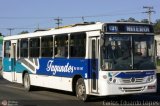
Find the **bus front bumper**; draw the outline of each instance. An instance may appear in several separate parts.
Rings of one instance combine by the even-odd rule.
[[[120,85],[113,84],[109,84],[105,81],[103,81],[100,83],[99,84],[99,94],[97,95],[102,96],[113,95],[117,95],[134,94],[146,93],[150,93],[157,92],[157,80],[155,80],[149,83],[141,84],[132,84],[122,85],[118,84]]]

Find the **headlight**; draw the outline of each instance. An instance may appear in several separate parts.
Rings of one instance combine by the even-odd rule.
[[[147,82],[151,82],[155,79],[155,75],[152,75],[147,77]]]
[[[115,79],[114,78],[113,83],[116,83],[117,80]]]
[[[108,81],[109,84],[119,84],[119,79],[117,78],[109,78]]]

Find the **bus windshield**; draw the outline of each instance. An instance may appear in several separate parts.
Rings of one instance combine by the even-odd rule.
[[[103,43],[101,47],[101,64],[102,70],[143,70],[141,69],[146,70],[155,69],[155,65],[154,50],[154,38],[153,36],[137,35],[105,35],[103,39]]]

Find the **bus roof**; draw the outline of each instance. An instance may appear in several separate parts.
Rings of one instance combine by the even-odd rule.
[[[16,35],[8,36],[4,37],[4,40],[11,40],[15,39],[28,38],[40,36],[52,35],[61,34],[70,33],[81,32],[90,31],[101,30],[102,28],[103,23],[95,23],[97,24],[85,25],[78,25],[73,27],[59,28],[60,29],[53,28],[46,31],[40,31],[31,33]]]
[[[4,37],[4,40],[11,40],[15,39],[30,38],[40,36],[53,35],[60,34],[71,33],[82,32],[91,31],[102,30],[102,26],[108,24],[146,24],[144,23],[127,22],[118,22],[106,23],[96,22],[98,23],[85,24],[87,23],[83,24],[78,24],[70,25],[62,27],[58,28],[60,29],[54,28],[50,29],[46,31],[40,31],[24,34],[16,35],[8,36]]]

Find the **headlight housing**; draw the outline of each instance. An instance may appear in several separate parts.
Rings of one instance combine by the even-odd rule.
[[[108,79],[108,83],[111,84],[119,84],[120,83],[119,78],[111,77]]]
[[[146,82],[151,82],[155,80],[156,76],[154,75],[150,75],[149,77],[148,75]]]

